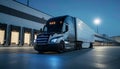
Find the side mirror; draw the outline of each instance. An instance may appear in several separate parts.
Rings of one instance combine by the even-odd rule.
[[[40,30],[40,33],[43,32],[42,27]]]

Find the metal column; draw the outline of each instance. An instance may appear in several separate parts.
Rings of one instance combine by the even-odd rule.
[[[11,41],[11,25],[7,25],[6,31],[5,34],[6,34],[5,37],[5,44],[4,42],[5,46],[9,46]]]
[[[22,27],[21,26],[20,31],[19,42],[19,46],[23,46],[24,42],[24,28]]]
[[[34,40],[34,30],[32,28],[31,32],[31,35],[30,46],[33,46]]]

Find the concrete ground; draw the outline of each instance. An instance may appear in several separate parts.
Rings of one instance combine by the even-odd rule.
[[[34,50],[33,47],[0,47],[0,69],[119,69],[120,67],[120,46],[107,46],[99,47],[101,46],[96,46],[92,49],[84,49],[73,51],[66,52],[62,53],[50,52],[45,52],[42,54],[38,54],[37,51]]]

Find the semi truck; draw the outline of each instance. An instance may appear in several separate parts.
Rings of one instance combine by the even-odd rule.
[[[86,24],[81,20],[78,18],[67,15],[63,16],[60,16],[51,18],[48,20],[43,28],[41,33],[37,35],[37,38],[35,40],[34,49],[40,53],[40,52],[47,51],[56,51],[63,52],[67,50],[80,50],[82,48],[93,48],[94,36],[95,32]]]

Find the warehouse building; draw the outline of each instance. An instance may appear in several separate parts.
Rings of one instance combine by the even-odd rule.
[[[120,43],[120,36],[114,36],[112,37],[110,38]]]
[[[18,2],[14,0],[0,0],[0,46],[32,46],[33,44],[33,42],[36,37],[36,36],[39,32],[40,28],[42,28],[47,20],[52,17],[52,16],[42,12],[34,9]]]

